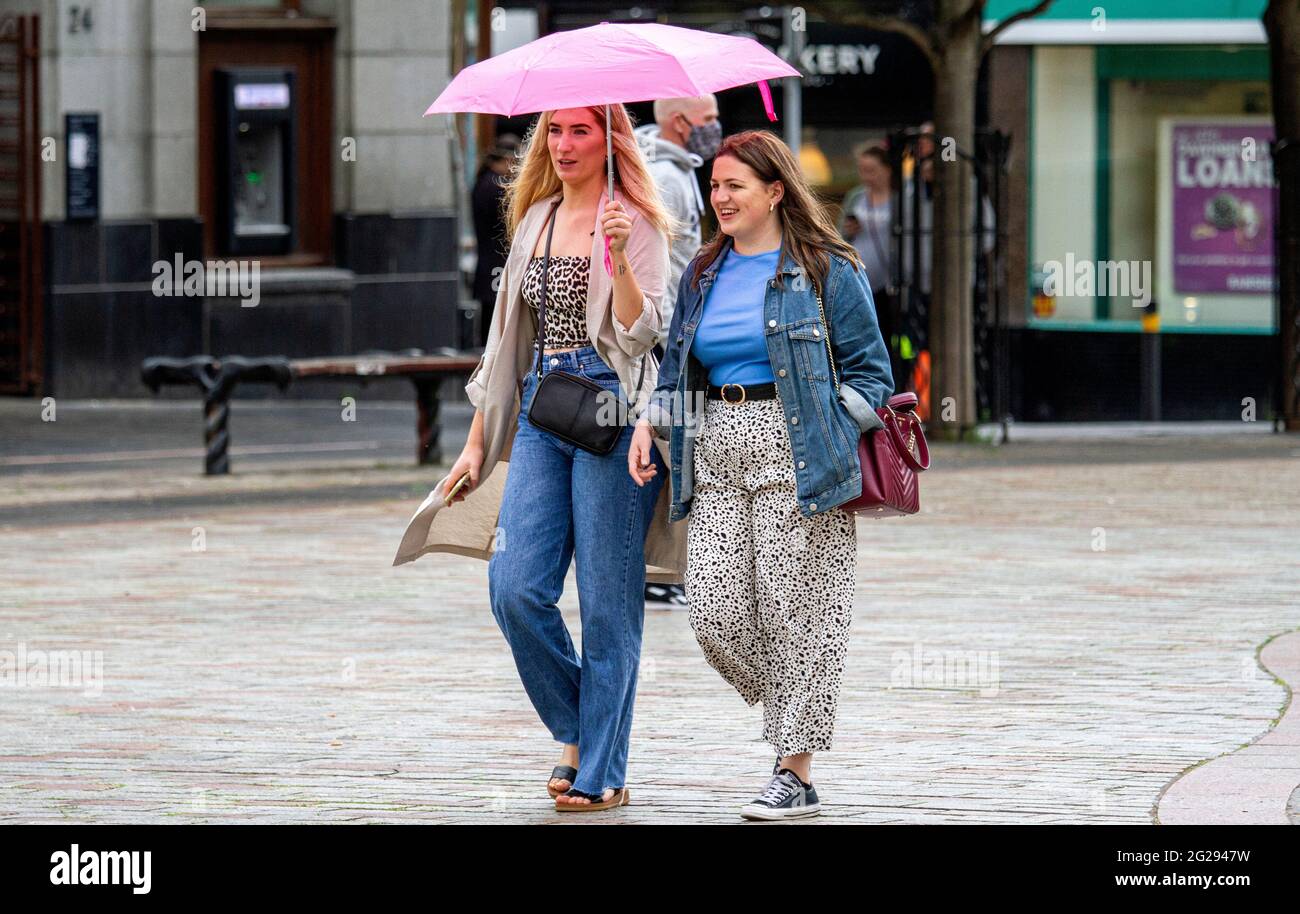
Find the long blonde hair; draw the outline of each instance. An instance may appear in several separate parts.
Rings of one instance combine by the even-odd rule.
[[[634,137],[632,120],[624,104],[610,104],[615,189],[671,242],[673,220],[664,205],[648,168],[648,164]],[[528,209],[536,202],[561,190],[562,183],[552,164],[548,146],[549,127],[554,111],[543,111],[527,134],[505,190],[502,204],[507,225],[507,237],[513,241],[516,230]],[[587,107],[602,130],[606,128],[604,105]]]
[[[792,151],[779,137],[767,130],[750,130],[725,137],[715,157],[731,156],[749,166],[763,182],[783,181],[784,194],[777,207],[785,252],[817,285],[818,289],[824,290],[830,266],[830,253],[836,253],[847,259],[856,271],[866,268],[857,251],[842,238],[809,185]],[[690,275],[690,286],[698,288],[699,277],[721,251],[727,237],[719,227],[697,254]],[[782,264],[778,264],[777,284],[783,284]]]

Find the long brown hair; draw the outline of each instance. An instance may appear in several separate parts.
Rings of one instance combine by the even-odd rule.
[[[635,139],[632,122],[624,104],[610,104],[614,179],[615,189],[671,242],[670,217],[659,194],[645,158]],[[561,190],[562,183],[552,164],[547,142],[553,111],[543,111],[523,141],[523,149],[506,185],[502,204],[506,219],[507,237],[512,240],[528,209],[536,202]],[[603,131],[606,127],[604,104],[587,108]]]
[[[823,291],[829,273],[831,253],[839,254],[849,260],[855,271],[866,268],[856,250],[842,238],[808,184],[790,148],[777,135],[765,130],[750,130],[727,136],[714,157],[732,156],[750,167],[762,182],[782,181],[785,192],[776,209],[781,226],[783,250],[782,262],[777,265],[777,281],[779,288],[783,283],[782,269],[786,257],[793,260]],[[720,252],[728,237],[718,227],[696,256],[691,274],[690,285],[698,289],[699,277]]]

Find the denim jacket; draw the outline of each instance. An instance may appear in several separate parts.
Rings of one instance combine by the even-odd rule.
[[[847,259],[833,252],[823,298],[840,386],[837,396],[827,356],[825,333],[812,284],[788,255],[783,240],[779,272],[784,274],[784,289],[776,288],[775,277],[767,282],[763,305],[763,322],[770,361],[789,431],[800,512],[806,516],[832,509],[860,495],[863,481],[856,447],[861,432],[884,425],[875,412],[894,391],[888,351],[878,326],[874,301],[864,271],[857,271]],[[709,289],[733,241],[728,237],[721,252],[701,274],[698,290],[689,286],[692,265],[681,276],[658,383],[644,414],[659,437],[670,440],[672,502],[669,517],[674,522],[687,516],[693,495],[693,455],[708,382],[707,370],[690,351]]]

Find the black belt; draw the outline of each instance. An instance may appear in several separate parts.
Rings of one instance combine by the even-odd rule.
[[[719,386],[709,385],[707,389],[707,398],[735,404],[741,403],[747,400],[763,400],[772,399],[777,396],[775,382],[751,385],[727,384]]]

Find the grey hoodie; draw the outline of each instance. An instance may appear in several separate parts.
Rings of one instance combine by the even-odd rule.
[[[670,214],[677,223],[673,228],[674,236],[670,249],[668,282],[662,304],[662,335],[666,335],[671,322],[679,280],[684,270],[701,246],[700,223],[704,205],[694,171],[705,163],[701,157],[661,137],[659,125],[652,123],[636,128],[635,133],[638,144],[645,155],[660,195]]]

